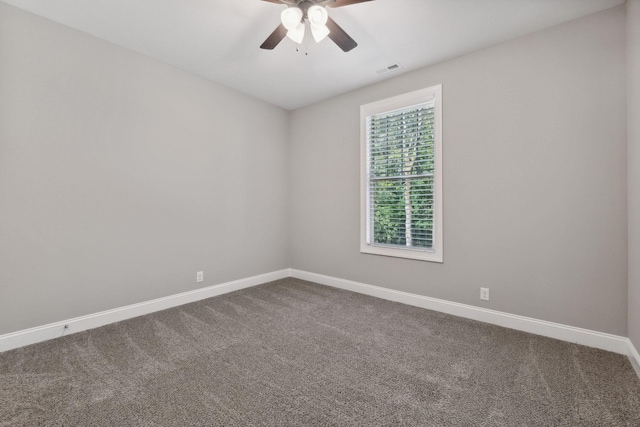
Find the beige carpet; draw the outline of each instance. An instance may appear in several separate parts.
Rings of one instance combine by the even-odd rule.
[[[625,356],[510,330],[293,279],[279,281],[0,354],[0,426],[434,426],[640,426],[640,382]]]

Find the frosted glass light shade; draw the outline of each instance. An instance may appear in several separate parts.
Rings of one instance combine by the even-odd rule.
[[[304,23],[300,22],[297,26],[292,29],[288,30],[287,35],[287,37],[294,41],[294,42],[299,44],[303,42],[305,31],[305,27]]]
[[[328,18],[328,14],[325,8],[317,5],[313,5],[308,9],[307,14],[309,21],[312,26],[325,26],[327,22]]]
[[[316,42],[317,43],[321,41],[329,35],[330,31],[326,25],[317,26],[313,25],[311,25],[311,30],[313,37]]]
[[[303,17],[303,11],[297,7],[289,7],[281,13],[281,21],[283,25],[286,29],[290,31],[297,28],[301,22]]]
[[[307,17],[309,21],[313,37],[316,42],[319,42],[325,38],[331,32],[326,25],[328,18],[328,14],[325,8],[317,5],[313,5],[308,9],[307,13]]]

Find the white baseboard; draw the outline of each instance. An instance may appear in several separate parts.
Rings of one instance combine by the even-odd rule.
[[[628,338],[536,319],[477,307],[390,289],[314,273],[291,269],[291,277],[302,279],[321,284],[423,308],[513,329],[605,350],[630,356],[630,342]],[[636,351],[635,355],[636,360],[640,361]]]
[[[193,302],[235,291],[291,276],[290,269],[282,270],[220,284],[152,300],[58,322],[7,334],[0,336],[0,352],[75,333],[158,311]]]
[[[639,377],[640,377],[640,355],[630,339],[628,341],[628,354],[631,361],[631,363]]]

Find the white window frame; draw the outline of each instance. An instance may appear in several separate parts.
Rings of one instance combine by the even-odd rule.
[[[442,174],[442,84],[360,106],[361,139],[360,143],[361,153],[361,231],[360,252],[362,253],[443,263],[443,209]],[[433,233],[434,243],[432,248],[427,249],[385,245],[377,245],[369,242],[369,229],[374,225],[370,223],[369,212],[369,182],[368,171],[369,165],[368,156],[367,118],[371,116],[422,104],[434,101],[434,226]]]

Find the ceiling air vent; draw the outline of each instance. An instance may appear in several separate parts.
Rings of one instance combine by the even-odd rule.
[[[377,74],[382,74],[387,73],[387,72],[396,70],[400,68],[400,65],[398,64],[393,64],[391,65],[390,65],[377,71]]]

